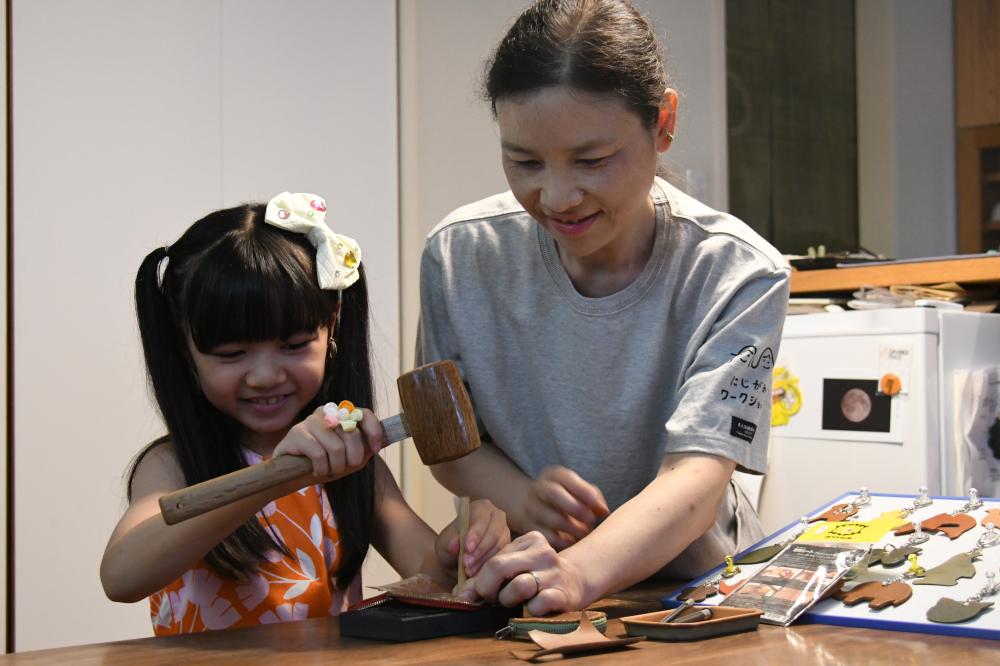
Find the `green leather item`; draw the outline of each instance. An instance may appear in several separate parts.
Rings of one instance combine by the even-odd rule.
[[[915,546],[903,546],[891,549],[873,549],[869,561],[869,565],[880,564],[885,567],[893,567],[905,562],[907,557],[911,554],[922,554],[922,549]]]
[[[785,544],[773,544],[750,552],[735,561],[736,564],[745,565],[762,563],[768,561],[778,554],[785,546]]]
[[[495,635],[497,639],[511,638],[525,640],[530,640],[528,633],[534,630],[557,634],[568,634],[578,629],[580,621],[580,612],[571,612],[548,617],[533,617],[511,618],[507,626],[497,631]],[[608,622],[606,613],[599,611],[586,611],[588,618],[595,628],[602,633],[606,632]]]
[[[985,610],[993,606],[993,602],[961,602],[948,598],[941,598],[927,613],[927,618],[932,621],[940,623],[961,623],[972,619]]]
[[[927,570],[924,577],[911,581],[915,585],[930,585],[951,586],[956,585],[959,578],[971,578],[975,576],[976,572],[973,562],[973,555],[969,553],[959,553],[938,566]]]

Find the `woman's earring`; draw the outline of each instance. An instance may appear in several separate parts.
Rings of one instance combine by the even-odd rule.
[[[338,351],[337,344],[332,334],[331,334],[328,341],[328,357],[332,360],[334,359]]]

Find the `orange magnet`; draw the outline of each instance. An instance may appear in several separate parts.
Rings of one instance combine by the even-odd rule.
[[[880,378],[879,385],[879,392],[888,396],[894,396],[900,393],[901,387],[901,381],[898,375],[891,373],[886,373]]]

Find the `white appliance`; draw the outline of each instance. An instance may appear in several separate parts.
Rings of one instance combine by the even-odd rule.
[[[972,464],[962,453],[961,435],[956,422],[958,407],[965,371],[1000,367],[1000,314],[985,314],[917,307],[788,316],[774,370],[786,369],[784,406],[794,410],[798,390],[798,412],[789,415],[787,424],[772,426],[768,468],[762,487],[759,510],[766,532],[777,530],[838,495],[864,486],[873,492],[916,494],[919,486],[926,486],[931,494],[964,496],[962,466]]]

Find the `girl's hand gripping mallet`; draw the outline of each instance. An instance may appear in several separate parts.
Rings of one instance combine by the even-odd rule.
[[[422,366],[400,376],[397,381],[403,412],[382,421],[386,436],[386,446],[411,436],[423,463],[429,465],[450,461],[470,453],[480,446],[480,437],[470,400],[454,362],[445,360]],[[311,473],[313,468],[311,460],[303,456],[281,455],[267,461],[162,496],[158,501],[166,524],[174,524],[228,504],[234,501]]]

